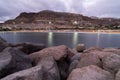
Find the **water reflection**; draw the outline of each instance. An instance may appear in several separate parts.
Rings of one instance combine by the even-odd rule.
[[[78,32],[74,32],[76,33],[73,33],[73,46],[76,46],[78,42]]]
[[[50,32],[48,34],[48,46],[52,46],[53,42],[53,34],[54,33]]]
[[[0,36],[2,37],[10,43],[28,42],[37,43],[41,43],[46,45],[47,46],[65,45],[67,45],[69,47],[74,48],[78,43],[82,43],[86,45],[87,49],[88,48],[92,46],[108,47],[120,47],[120,34],[106,34],[99,32],[94,34],[84,33],[77,33],[79,32],[71,33],[58,33],[50,32],[46,33],[45,31],[45,33],[37,32],[29,32],[31,33],[22,32],[18,33],[20,32],[0,32]]]
[[[100,35],[100,31],[98,29],[97,38],[97,42],[96,46],[99,47]]]

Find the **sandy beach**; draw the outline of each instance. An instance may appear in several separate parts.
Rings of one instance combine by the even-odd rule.
[[[0,31],[1,32],[49,32],[62,33],[72,33],[76,32],[81,33],[97,33],[110,34],[120,34],[120,30],[18,30],[14,31]]]

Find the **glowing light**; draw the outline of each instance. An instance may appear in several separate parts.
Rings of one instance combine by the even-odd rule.
[[[48,34],[48,46],[52,46],[53,42],[53,34],[54,33],[50,32]]]
[[[13,32],[15,36],[17,33],[16,31]]]
[[[100,31],[98,29],[97,38],[97,46],[99,47],[100,35]]]
[[[73,35],[73,45],[76,46],[78,42],[78,32],[74,32]]]

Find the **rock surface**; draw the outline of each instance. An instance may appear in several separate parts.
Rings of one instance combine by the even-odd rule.
[[[72,58],[71,56],[70,62],[73,62],[75,60],[80,60],[80,58],[82,54],[83,53],[79,53],[75,54]]]
[[[86,53],[89,53],[95,51],[102,51],[103,49],[99,47],[93,47],[89,48],[83,51]]]
[[[59,45],[61,46],[57,46],[46,48],[40,51],[30,54],[30,57],[35,60],[36,63],[42,58],[44,57],[53,56],[54,59],[58,61],[59,60],[63,59],[67,57],[69,53],[68,54],[69,51],[67,50],[69,50],[67,46],[63,45]]]
[[[100,68],[96,66],[91,65],[86,67],[74,69],[69,76],[67,80],[114,80],[114,78],[112,74],[104,70],[103,70]]]
[[[76,68],[79,62],[78,60],[75,60],[72,62],[71,63],[68,70],[68,74],[74,69]]]
[[[20,50],[27,54],[31,54],[31,53],[39,51],[45,48],[45,45],[41,44],[31,43],[19,43],[17,44],[10,44],[11,47],[19,48]]]
[[[38,65],[42,65],[44,69],[44,77],[45,75],[44,80],[60,80],[60,76],[57,64],[52,56],[50,57],[48,57],[41,59],[39,63],[38,64]]]
[[[119,49],[113,48],[106,48],[102,50],[105,52],[115,52]]]
[[[94,55],[98,55],[100,57],[98,58],[103,58],[105,56],[110,55],[115,53],[110,52],[98,51],[92,51],[94,52],[89,52]]]
[[[109,52],[114,53],[120,55],[120,49],[114,48],[106,48],[102,50],[105,52]]]
[[[41,65],[38,65],[38,66],[28,69],[21,71],[15,73],[7,76],[4,78],[0,79],[1,80],[43,80],[43,69]]]
[[[32,62],[30,58],[22,52],[13,48],[7,47],[9,48],[7,48],[2,52],[0,54],[0,78],[1,78],[12,73],[25,69],[32,67],[31,61]]]
[[[104,69],[110,72],[115,73],[120,69],[120,55],[115,54],[112,54],[108,55],[102,58],[103,66]]]
[[[83,44],[79,44],[76,46],[76,50],[79,52],[83,52],[85,49],[85,45]]]
[[[0,52],[8,46],[7,42],[2,38],[0,36]]]
[[[93,47],[85,50],[85,46],[82,44],[78,44],[76,48],[72,49],[64,45],[56,46],[45,48],[45,46],[40,44],[27,43],[13,44],[8,43],[0,37],[0,80],[120,80],[120,49],[118,48],[104,48],[104,49],[97,47]]]
[[[84,53],[86,54],[82,54],[78,63],[77,68],[79,68],[91,65],[95,65],[101,67],[102,67],[102,63],[98,55],[97,55],[90,53]]]
[[[119,70],[116,75],[116,76],[115,80],[120,80],[120,70]]]
[[[70,65],[68,61],[66,60],[62,60],[64,61],[57,61],[58,68],[60,73],[61,80],[66,80],[67,76],[68,76],[68,72],[69,66]]]

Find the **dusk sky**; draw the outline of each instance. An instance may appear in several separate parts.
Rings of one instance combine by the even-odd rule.
[[[2,22],[6,20],[15,18],[17,16],[22,12],[38,12],[42,10],[51,10],[63,12],[63,11],[66,12],[77,13],[82,14],[88,16],[106,17],[113,17],[120,18],[120,1],[118,0],[0,0],[0,22]]]

